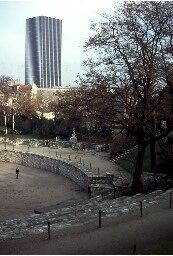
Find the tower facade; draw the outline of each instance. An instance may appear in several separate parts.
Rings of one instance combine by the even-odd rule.
[[[39,88],[52,88],[57,86],[61,86],[61,55],[62,33],[62,20],[57,19],[43,16],[37,16],[39,17],[30,18],[26,20],[26,27],[25,50],[25,84],[31,84],[35,83]]]

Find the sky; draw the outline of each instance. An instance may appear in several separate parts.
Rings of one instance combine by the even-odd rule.
[[[7,75],[15,79],[19,79],[24,84],[25,62],[25,23],[27,18],[38,16],[47,16],[62,19],[62,86],[74,85],[76,84],[77,74],[82,74],[84,71],[82,67],[82,62],[86,57],[86,53],[84,53],[83,48],[84,43],[91,33],[90,28],[91,21],[97,22],[97,21],[101,20],[101,13],[106,12],[111,12],[116,0],[57,0],[41,1],[0,1],[0,75]]]

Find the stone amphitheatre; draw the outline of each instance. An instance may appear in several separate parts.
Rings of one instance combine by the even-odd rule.
[[[94,151],[80,150],[76,151],[70,148],[52,148],[44,147],[39,145],[31,147],[24,145],[13,146],[9,144],[1,144],[0,159],[0,183],[1,181],[0,194],[1,205],[0,210],[0,250],[1,254],[76,254],[97,254],[101,253],[106,254],[119,253],[123,252],[122,247],[116,252],[110,245],[111,237],[108,242],[106,237],[104,241],[100,240],[101,245],[100,250],[97,246],[94,241],[85,240],[80,242],[86,244],[79,249],[73,240],[77,233],[78,240],[84,239],[85,235],[93,231],[93,235],[102,230],[106,231],[106,227],[111,228],[111,220],[114,224],[125,223],[129,220],[140,219],[142,214],[157,213],[166,208],[172,208],[170,198],[172,201],[172,190],[163,190],[158,186],[153,192],[146,194],[139,194],[130,196],[128,189],[131,182],[131,175],[115,164],[108,159],[106,154],[98,154]],[[64,239],[68,235],[68,242],[73,241],[75,245],[66,247],[67,240],[59,246],[60,252],[52,243],[60,240],[59,236]],[[129,252],[138,239],[131,241],[129,237],[129,246],[126,252]],[[18,166],[20,171],[19,179],[16,179],[15,171]],[[93,246],[90,251],[88,243]],[[101,249],[102,245],[104,245],[105,250]],[[141,201],[142,203],[142,213],[141,212]],[[25,248],[28,242],[29,247]],[[50,243],[53,249],[49,248]],[[83,233],[83,238],[79,236]]]

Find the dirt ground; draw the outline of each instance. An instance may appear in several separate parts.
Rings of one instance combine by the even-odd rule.
[[[66,178],[62,176],[55,174],[42,170],[18,165],[9,163],[0,163],[0,204],[1,202],[0,211],[0,220],[8,219],[24,215],[29,213],[33,213],[34,209],[45,207],[51,205],[70,199],[82,199],[88,197],[87,193],[80,189],[80,187],[73,182]],[[16,167],[18,166],[20,171],[18,180],[16,178]]]

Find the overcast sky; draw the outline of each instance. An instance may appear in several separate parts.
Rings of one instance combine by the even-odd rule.
[[[108,12],[112,10],[115,2],[115,0],[55,0],[57,1],[50,0],[48,1],[0,1],[0,75],[8,75],[16,79],[20,79],[20,81],[24,83],[25,44],[25,20],[30,17],[40,16],[42,15],[62,19],[63,23],[62,32],[63,30],[62,39],[62,86],[71,85],[75,85],[76,76],[78,73],[82,73],[82,69],[81,65],[82,61],[85,57],[82,47],[85,41],[89,37],[90,31],[90,25],[91,21],[99,21],[101,18],[100,14],[104,12]]]

